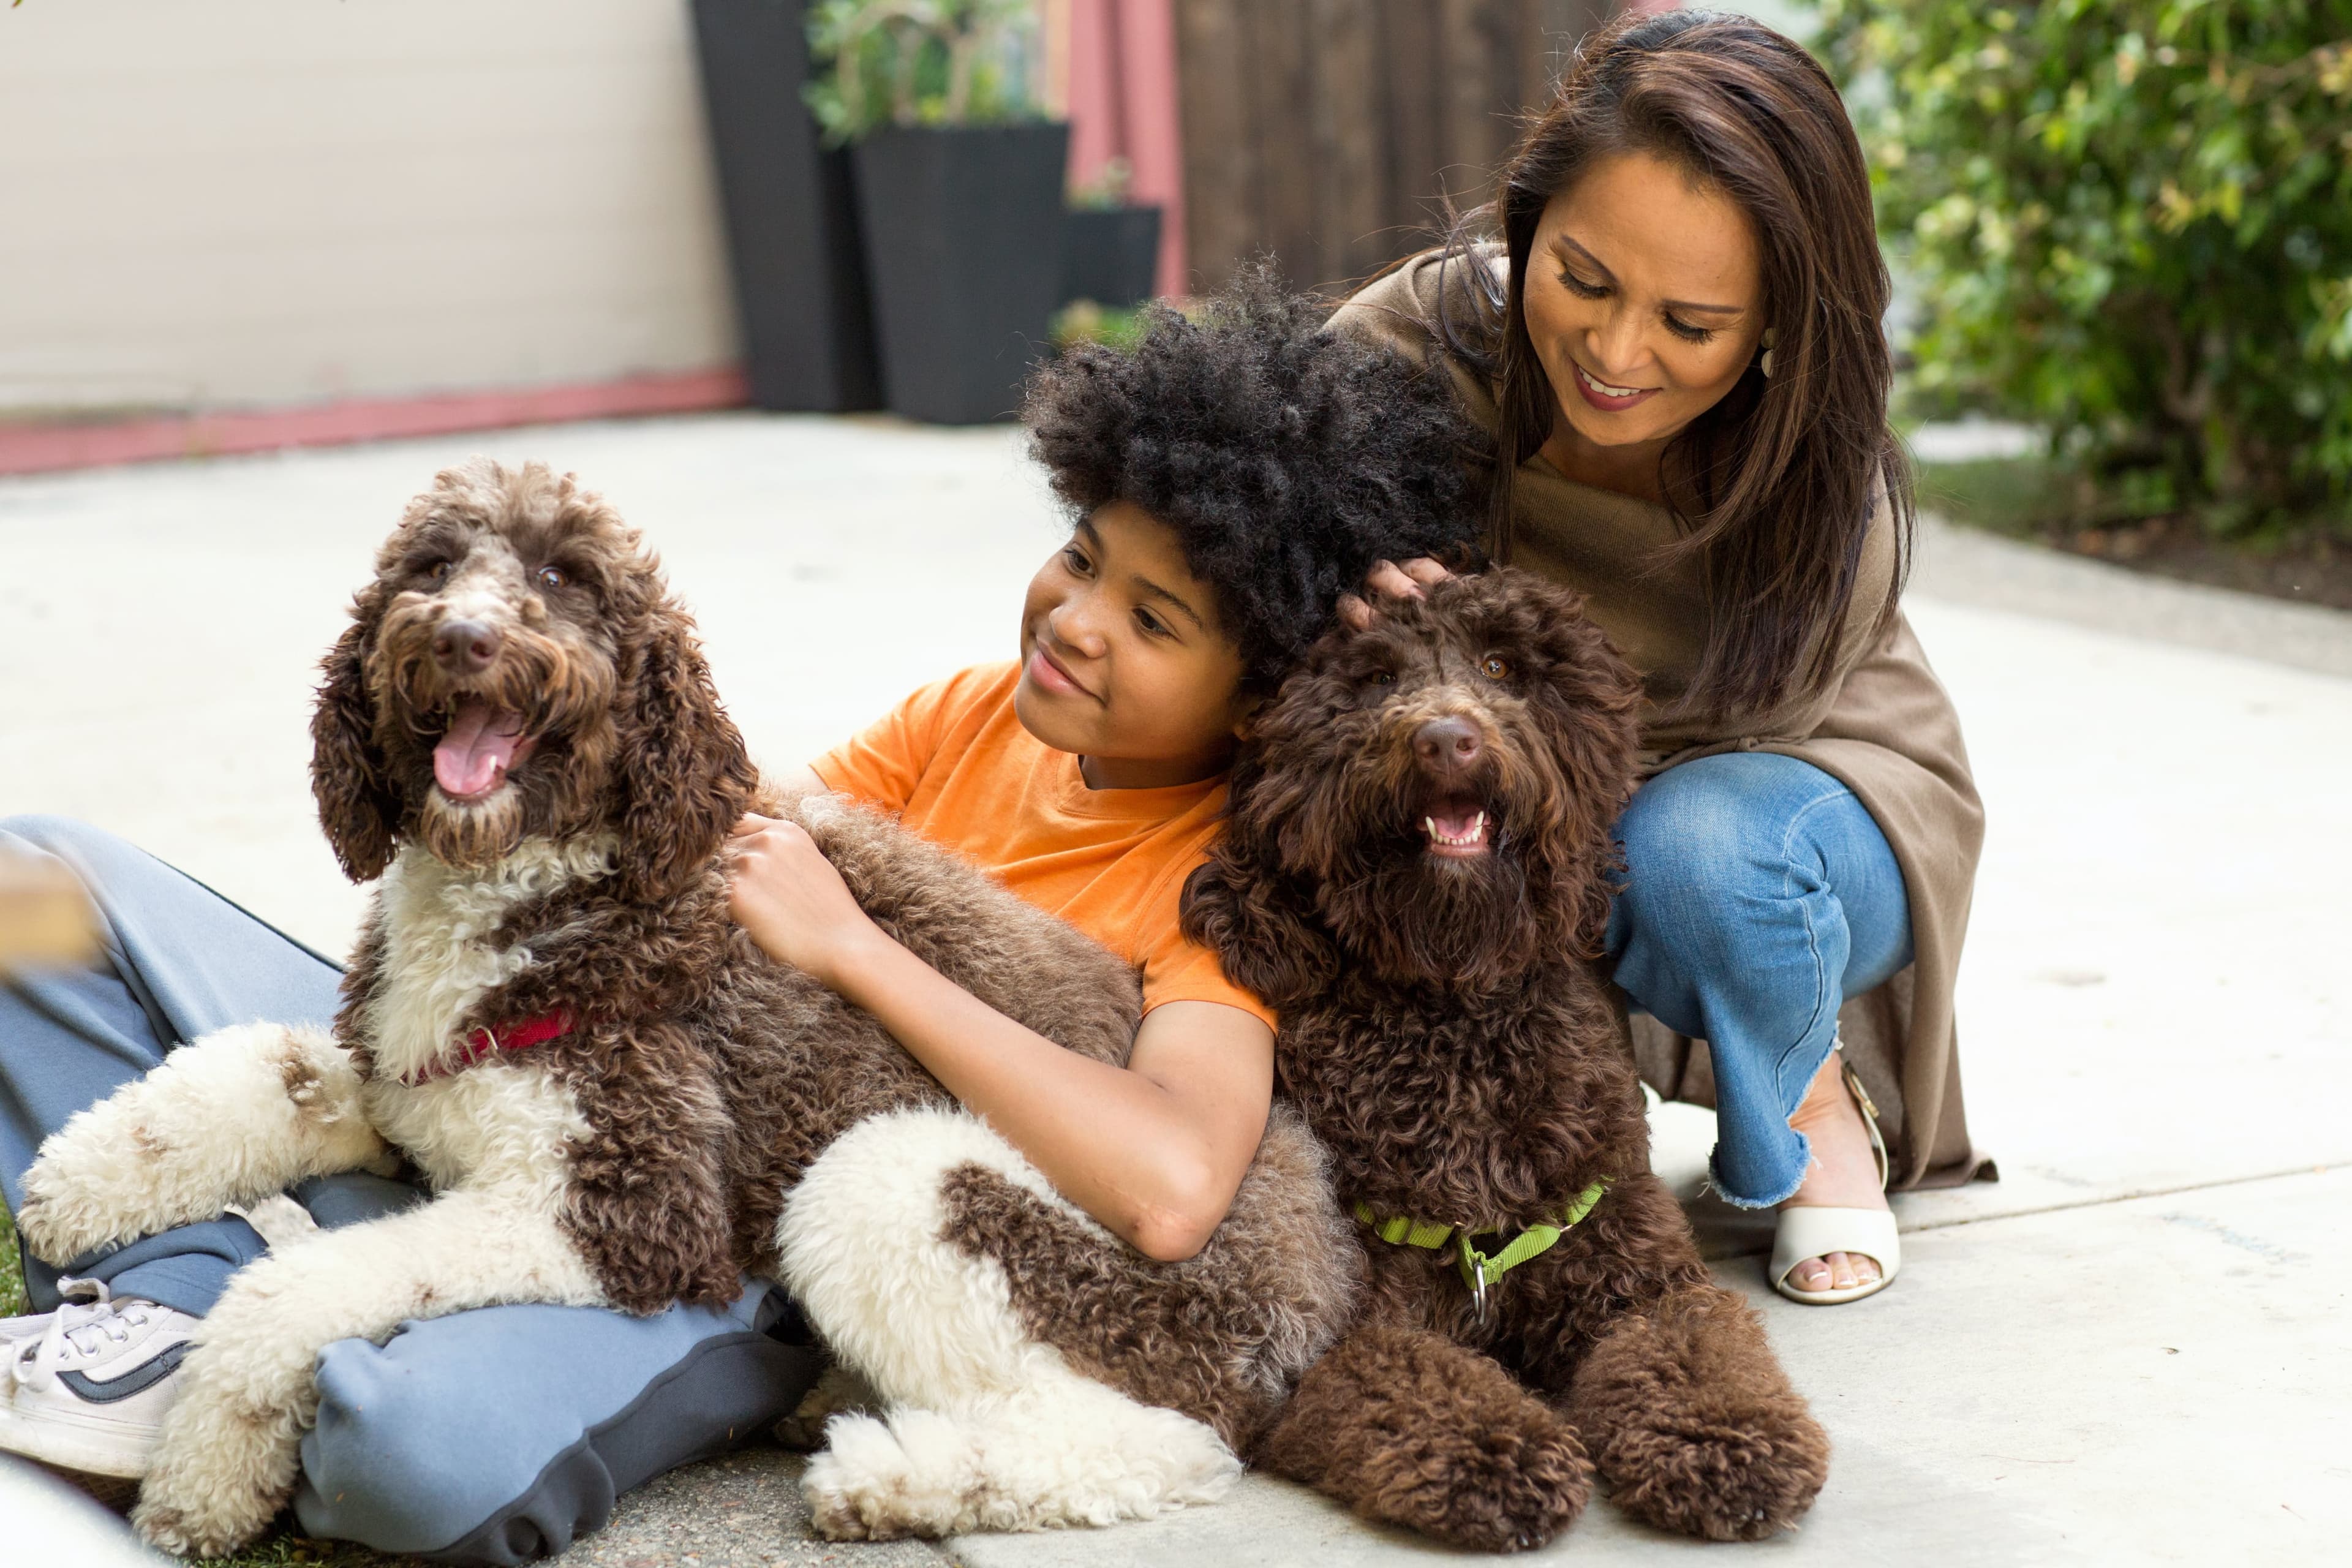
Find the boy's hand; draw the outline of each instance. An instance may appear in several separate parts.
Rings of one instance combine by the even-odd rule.
[[[860,942],[879,938],[879,931],[856,902],[840,875],[800,825],[750,813],[730,832],[730,912],[771,958],[803,971],[838,991],[845,960]]]
[[[1378,562],[1367,577],[1367,591],[1384,599],[1423,598],[1426,587],[1447,579],[1453,574],[1436,560],[1423,557],[1407,561],[1401,565],[1386,561]],[[1355,594],[1342,595],[1337,606],[1341,619],[1354,630],[1367,629],[1378,616],[1371,602]]]

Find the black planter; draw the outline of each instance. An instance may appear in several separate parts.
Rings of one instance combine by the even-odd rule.
[[[1161,221],[1160,206],[1070,209],[1066,220],[1061,303],[1085,300],[1108,307],[1126,309],[1151,298],[1156,275]]]
[[[760,407],[782,411],[845,411],[879,407],[880,386],[847,155],[822,148],[817,127],[800,96],[809,68],[803,0],[693,0],[693,14],[752,400]]]
[[[1066,125],[1038,123],[1004,126],[886,130],[853,147],[852,162],[887,407],[908,417],[943,424],[972,424],[1013,417],[1027,369],[1048,347],[1048,326],[1060,296]]]

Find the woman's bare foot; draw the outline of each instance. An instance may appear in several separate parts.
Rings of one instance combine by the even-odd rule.
[[[1832,1049],[1789,1123],[1811,1140],[1812,1161],[1797,1193],[1781,1206],[1887,1207],[1867,1129],[1843,1079],[1842,1054]],[[1872,1283],[1882,1276],[1878,1262],[1861,1253],[1834,1252],[1797,1264],[1787,1281],[1797,1291],[1822,1292]]]

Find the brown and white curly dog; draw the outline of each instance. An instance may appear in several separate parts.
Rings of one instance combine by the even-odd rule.
[[[1009,1145],[958,1107],[873,1018],[761,953],[729,919],[722,842],[747,805],[802,821],[868,910],[913,951],[995,1007],[1078,1052],[1123,1060],[1140,1006],[1133,975],[1113,955],[891,824],[830,796],[764,798],[739,734],[721,711],[688,620],[619,516],[568,477],[479,462],[445,473],[409,506],[329,658],[314,722],[314,784],[325,833],[351,877],[380,877],[332,1035],[263,1025],[208,1036],[60,1131],[26,1179],[24,1235],[52,1260],[256,1201],[310,1174],[406,1160],[431,1184],[432,1203],[296,1245],[241,1270],[200,1329],[135,1518],[147,1539],[175,1551],[220,1553],[260,1531],[290,1491],[323,1345],[491,1302],[551,1301],[651,1313],[676,1300],[731,1300],[746,1269],[780,1275],[825,1340],[888,1404],[887,1418],[838,1416],[806,1482],[820,1527],[836,1534],[895,1534],[1107,1522],[1215,1496],[1238,1467],[1234,1456],[1346,1319],[1361,1267],[1309,1137],[1278,1118],[1223,1229],[1195,1259],[1151,1264],[1066,1203]]]
[[[1334,632],[1258,718],[1235,773],[1233,816],[1222,846],[1188,889],[1187,929],[1220,950],[1227,973],[1279,1008],[1278,1087],[1328,1147],[1338,1192],[1362,1221],[1372,1278],[1361,1318],[1304,1379],[1255,1458],[1374,1517],[1464,1545],[1507,1551],[1545,1542],[1578,1517],[1597,1467],[1622,1509],[1650,1523],[1713,1539],[1759,1538],[1789,1526],[1809,1507],[1826,1476],[1827,1443],[1740,1297],[1712,1285],[1678,1205],[1651,1172],[1643,1100],[1607,988],[1590,965],[1606,921],[1612,824],[1633,784],[1637,684],[1572,595],[1517,572],[1449,580],[1362,630]]]

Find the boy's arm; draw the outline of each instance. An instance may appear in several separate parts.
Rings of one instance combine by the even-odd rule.
[[[1263,1021],[1239,1008],[1202,1001],[1168,1002],[1146,1016],[1125,1069],[1078,1056],[990,1008],[891,940],[859,910],[837,874],[801,828],[790,823],[754,821],[738,837],[732,903],[736,918],[772,957],[804,970],[876,1016],[953,1095],[1019,1149],[1064,1195],[1151,1258],[1176,1261],[1198,1251],[1224,1215],[1264,1133],[1273,1089],[1273,1033]]]

